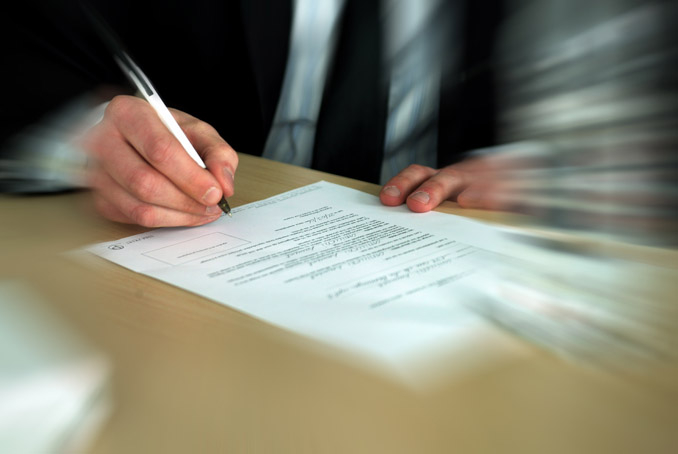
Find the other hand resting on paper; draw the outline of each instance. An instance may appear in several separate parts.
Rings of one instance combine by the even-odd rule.
[[[405,202],[411,211],[420,213],[432,210],[446,200],[456,201],[461,207],[497,210],[509,210],[518,209],[517,205],[521,199],[512,171],[521,169],[528,164],[523,160],[497,155],[474,157],[459,163],[438,169],[414,164],[407,167],[385,184],[380,193],[380,199],[383,204],[389,206],[398,206]]]
[[[414,212],[428,212],[446,200],[456,200],[461,207],[515,212],[529,215],[540,225],[600,233],[623,240],[647,244],[676,245],[676,223],[675,215],[678,198],[670,188],[675,185],[675,174],[669,163],[668,147],[615,149],[613,157],[606,147],[578,152],[556,154],[545,146],[524,143],[498,147],[492,150],[486,150],[465,161],[440,169],[411,165],[390,180],[381,190],[380,197],[383,204],[393,207],[404,203]]]
[[[223,213],[217,205],[223,194],[226,198],[233,194],[233,178],[238,162],[237,154],[219,135],[213,127],[181,111],[170,109],[172,113],[203,160],[208,170],[201,168],[186,152],[161,121],[151,106],[144,99],[128,96],[115,96],[107,106],[103,119],[87,133],[82,145],[89,157],[88,166],[88,182],[93,190],[95,205],[98,212],[107,218],[118,222],[139,224],[147,227],[201,225],[216,220]]]

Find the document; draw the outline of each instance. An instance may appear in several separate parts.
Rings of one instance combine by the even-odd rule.
[[[32,453],[87,452],[113,411],[113,400],[110,392],[112,372],[112,365],[109,359],[55,311],[51,308],[49,300],[26,282],[0,279],[0,452]]]
[[[488,327],[484,319],[468,307],[468,284],[479,271],[497,261],[500,254],[487,249],[492,243],[489,226],[459,217],[435,212],[414,214],[405,207],[384,207],[374,195],[322,181],[268,199],[235,208],[232,218],[224,217],[208,225],[189,228],[165,228],[89,247],[89,251],[120,265],[190,291],[270,323],[354,353],[387,362],[396,363],[469,336],[481,325]]]

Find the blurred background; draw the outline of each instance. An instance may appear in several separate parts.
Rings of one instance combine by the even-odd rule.
[[[678,19],[678,4],[674,1],[642,1],[626,0],[584,1],[539,0],[535,1],[511,1],[511,13],[503,23],[495,51],[497,65],[499,110],[499,142],[507,145],[506,156],[516,156],[517,168],[507,178],[516,183],[516,205],[527,205],[540,224],[598,234],[619,240],[650,245],[677,246],[678,236],[678,49],[674,27]]]
[[[194,439],[227,431],[237,438],[243,414],[251,420],[249,438],[259,441],[261,421],[279,437],[269,436],[270,447],[289,436],[279,421],[297,422],[296,406],[303,402],[305,421],[321,432],[330,430],[317,413],[370,438],[376,421],[385,420],[375,446],[402,431],[400,415],[413,415],[410,422],[436,447],[455,424],[446,424],[450,409],[464,408],[455,421],[460,435],[478,432],[477,440],[491,440],[482,429],[488,421],[495,428],[507,427],[520,403],[531,411],[519,437],[508,431],[501,440],[538,439],[537,447],[549,447],[554,433],[569,441],[577,421],[606,424],[612,441],[621,430],[601,416],[632,406],[644,418],[628,416],[625,436],[642,440],[676,440],[666,429],[672,420],[655,415],[675,416],[675,367],[678,361],[678,262],[678,43],[678,2],[626,0],[508,0],[489,61],[496,85],[497,145],[473,151],[472,155],[489,163],[500,209],[525,214],[517,224],[530,229],[505,229],[512,256],[488,268],[469,292],[468,307],[503,329],[562,358],[640,376],[653,370],[645,401],[639,398],[625,407],[620,396],[641,395],[640,389],[614,384],[549,362],[469,381],[456,395],[446,377],[448,364],[439,364],[443,392],[433,391],[426,398],[324,358],[287,346],[258,322],[195,297],[189,308],[171,302],[172,288],[148,292],[147,282],[136,277],[128,289],[109,279],[111,268],[74,265],[60,256],[61,252],[132,231],[94,217],[87,209],[86,197],[58,202],[40,214],[45,221],[36,224],[30,198],[2,197],[0,279],[0,450],[35,452],[34,447],[70,447],[86,419],[92,420],[90,439],[115,403],[121,408],[105,441],[115,448],[120,440],[173,449],[169,427],[184,437],[184,447],[195,447]],[[84,97],[12,138],[10,151],[0,152],[0,189],[8,194],[63,191],[82,186],[84,161],[71,142],[99,113],[90,110],[102,100]],[[365,412],[356,410],[365,400],[350,400],[360,388],[377,403]],[[240,411],[225,415],[228,424],[203,416],[211,405],[214,414],[233,406]],[[242,204],[258,182],[239,181]],[[600,396],[611,397],[590,413],[580,407]],[[139,429],[156,418],[163,421],[148,434]],[[544,414],[559,414],[562,432]],[[189,417],[179,425],[173,415],[186,410]],[[52,305],[77,326],[61,322]],[[117,378],[119,384],[114,399],[108,392]],[[130,304],[143,296],[144,305]],[[339,433],[334,441],[350,439]],[[307,433],[300,423],[296,434]],[[412,448],[422,441],[413,436]]]

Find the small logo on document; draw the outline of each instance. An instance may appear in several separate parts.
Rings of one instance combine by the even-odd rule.
[[[124,249],[124,246],[120,244],[113,244],[108,246],[108,249],[113,250],[120,250]]]

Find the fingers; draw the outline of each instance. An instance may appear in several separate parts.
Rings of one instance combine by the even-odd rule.
[[[201,204],[208,206],[217,204],[223,194],[219,183],[212,174],[199,166],[186,152],[178,141],[167,129],[158,118],[149,103],[137,98],[124,96],[120,96],[113,99],[107,109],[107,113],[110,117],[113,124],[124,138],[148,164],[163,175],[182,192]]]
[[[201,156],[206,166],[219,183],[225,197],[229,197],[233,195],[234,176],[238,165],[238,157],[235,151],[218,133],[211,125],[183,112],[172,109],[170,109],[181,125],[185,132],[189,140],[194,146]]]
[[[205,224],[213,221],[221,217],[221,212],[216,206],[207,208],[203,214],[196,214],[188,213],[150,204],[137,199],[128,192],[105,172],[101,171],[90,173],[90,184],[94,189],[94,199],[95,207],[100,214],[109,219],[118,222],[135,224],[148,227],[192,226]]]
[[[194,200],[183,192],[166,177],[151,166],[122,138],[118,140],[105,140],[106,146],[92,145],[91,152],[96,153],[98,170],[105,173],[134,198],[142,202],[161,206],[181,211],[200,215],[205,214],[208,207]],[[103,131],[98,134],[104,136],[115,134],[115,131]],[[105,186],[99,185],[101,191],[105,190]]]
[[[397,206],[402,204],[406,199],[416,188],[433,175],[437,171],[429,167],[414,164],[409,166],[386,183],[382,189],[380,195],[380,199],[382,203],[388,206]]]
[[[211,126],[189,115],[174,110],[175,116],[198,152],[205,159],[208,170],[201,167],[193,160],[168,130],[148,103],[140,99],[126,96],[118,96],[111,101],[101,122],[90,130],[83,142],[83,146],[90,156],[89,182],[94,190],[96,209],[106,217],[114,221],[138,224],[149,227],[191,225],[199,225],[217,219],[222,214],[217,204],[223,195],[229,196],[233,194],[233,174],[237,166],[237,154],[217,133]]]
[[[411,165],[387,182],[380,194],[380,199],[385,205],[396,206],[406,202],[409,209],[415,212],[428,212],[444,201],[455,197],[471,183],[471,173],[461,171],[452,166],[437,170],[428,167],[417,165]]]
[[[492,163],[485,160],[475,160],[453,165],[437,170],[427,167],[416,165],[409,166],[388,182],[381,190],[380,199],[385,205],[396,206],[405,203],[412,212],[426,212],[432,210],[446,200],[456,200],[461,207],[480,209],[525,212],[525,189],[521,184],[521,178],[508,172],[491,167]]]

